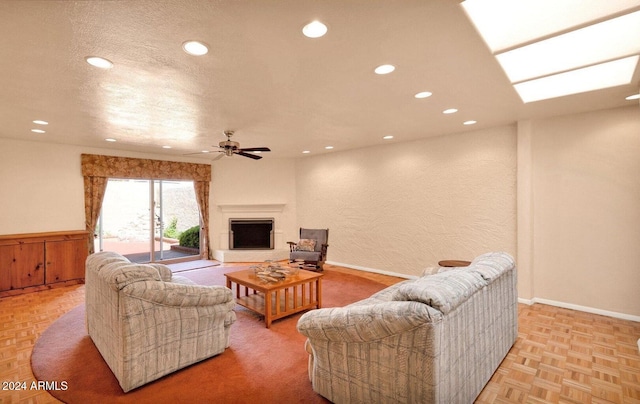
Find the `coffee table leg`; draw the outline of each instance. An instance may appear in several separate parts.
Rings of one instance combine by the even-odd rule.
[[[265,318],[266,328],[270,328],[271,322],[272,321],[271,316],[272,307],[271,291],[267,291],[266,293],[265,291]]]
[[[321,288],[322,290],[321,283],[321,278],[319,278],[316,280],[316,284],[317,302],[317,308],[321,308],[321,295],[322,297]]]

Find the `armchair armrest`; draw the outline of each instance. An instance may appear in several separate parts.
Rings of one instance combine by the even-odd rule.
[[[171,280],[173,275],[170,269],[166,265],[159,263],[150,263],[146,265],[148,265],[153,267],[157,270],[160,275],[161,279],[166,282],[172,281]]]
[[[298,321],[297,330],[311,340],[322,340],[347,343],[352,342],[357,343],[377,341],[387,337],[402,333],[423,325],[439,321],[443,317],[440,312],[422,303],[405,301],[396,301],[369,305],[321,309],[313,310],[304,314]]]
[[[297,246],[297,243],[290,241],[288,241],[287,244],[289,244],[290,252],[293,252],[295,250],[295,246]]]
[[[125,287],[122,291],[128,296],[158,304],[169,306],[178,306],[182,307],[197,306],[212,306],[234,302],[232,291],[226,287],[217,285],[213,286],[193,285],[187,285],[167,282],[149,281],[144,281],[131,284]]]
[[[329,245],[325,243],[321,245],[321,253],[323,257],[326,257],[327,251]]]

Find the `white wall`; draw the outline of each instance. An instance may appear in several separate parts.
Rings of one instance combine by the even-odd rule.
[[[274,160],[224,159],[214,163],[211,199],[212,247],[221,242],[217,231],[226,224],[221,204],[243,206],[273,204],[282,206],[278,230],[285,241],[297,239],[297,227],[330,227],[329,261],[411,275],[443,258],[470,259],[485,251],[502,250],[527,259],[519,276],[519,292],[522,297],[640,317],[640,137],[640,112],[637,106],[584,114],[528,121],[515,127],[502,127],[405,143],[394,143],[358,150],[305,157],[295,160]],[[161,159],[168,156],[0,139],[0,234],[84,229],[83,184],[80,169],[80,153],[90,153]],[[516,199],[519,206],[518,225],[527,224],[516,231]],[[518,160],[518,190],[516,195],[516,154]]]
[[[237,156],[229,158],[223,158],[213,162],[210,217],[212,230],[211,246],[213,250],[228,248],[228,222],[229,218],[266,217],[273,217],[275,221],[275,249],[288,249],[287,241],[294,241],[298,239],[296,223],[296,199],[295,168],[293,159],[274,159],[264,158],[260,160],[253,160]]]
[[[87,153],[142,158],[197,162],[206,164],[206,160],[170,158],[166,155],[160,155],[119,151],[115,150],[4,139],[0,139],[0,234],[12,234],[85,229],[84,198],[84,185],[81,170],[81,153]]]
[[[426,139],[414,142],[389,144],[357,150],[305,157],[297,160],[296,169],[298,224],[303,227],[329,228],[328,261],[416,276],[427,266],[433,266],[443,259],[472,259],[479,254],[490,251],[505,251],[515,256],[516,247],[516,128],[509,126]]]
[[[536,298],[640,316],[640,108],[632,107],[539,120],[532,122],[533,258],[533,293]]]
[[[67,146],[30,142],[24,142],[0,138],[0,234],[11,234],[85,229],[83,180],[80,168],[80,149]]]

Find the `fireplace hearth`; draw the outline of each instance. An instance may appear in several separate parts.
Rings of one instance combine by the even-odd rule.
[[[241,218],[231,218],[229,221],[229,247],[231,250],[246,249],[258,250],[259,249],[274,249],[274,218],[257,218],[253,219]]]

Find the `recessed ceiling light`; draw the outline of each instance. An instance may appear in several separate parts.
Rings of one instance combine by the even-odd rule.
[[[629,96],[624,99],[628,100],[635,100],[640,99],[640,93],[636,94]]]
[[[385,140],[389,140],[394,138],[394,136],[392,135],[385,135],[387,136],[383,136],[384,141]]]
[[[210,151],[208,150],[203,150],[200,152],[205,153],[210,153]]]
[[[463,121],[463,125],[472,125],[477,123],[477,121],[473,120],[469,120],[464,122]]]
[[[162,148],[165,149],[170,149],[173,147],[168,145],[163,145]]]
[[[204,55],[208,53],[208,47],[204,43],[197,41],[187,41],[182,44],[183,50],[187,53],[192,55],[199,56]]]
[[[452,114],[458,112],[458,110],[454,108],[450,108],[445,110],[441,113],[446,114]]]
[[[103,140],[106,140],[104,141],[111,142],[116,142],[117,140],[113,138],[107,138]]]
[[[326,25],[316,20],[308,24],[303,27],[302,31],[304,35],[310,38],[317,38],[321,37],[325,35],[327,31]]]
[[[425,92],[420,92],[414,95],[415,98],[421,99],[429,97],[433,94],[432,93],[427,91],[423,91]]]
[[[309,150],[305,150],[301,152],[304,154],[308,154],[311,152]]]
[[[37,133],[45,133],[45,131],[40,129],[31,129],[32,132]]]
[[[549,76],[516,84],[514,86],[524,103],[531,102],[612,87],[630,83],[639,60],[639,55],[630,57]]]
[[[86,62],[95,67],[101,68],[104,69],[108,69],[113,67],[113,63],[110,61],[104,58],[92,56],[90,56],[85,58]]]
[[[377,67],[374,71],[377,74],[382,75],[390,73],[394,71],[395,69],[396,68],[392,65],[386,64],[385,65],[381,65]]]
[[[33,121],[32,122],[39,125],[48,125],[48,122],[47,121],[39,120],[35,120]]]
[[[329,150],[335,148],[332,146],[325,146],[325,149]]]

